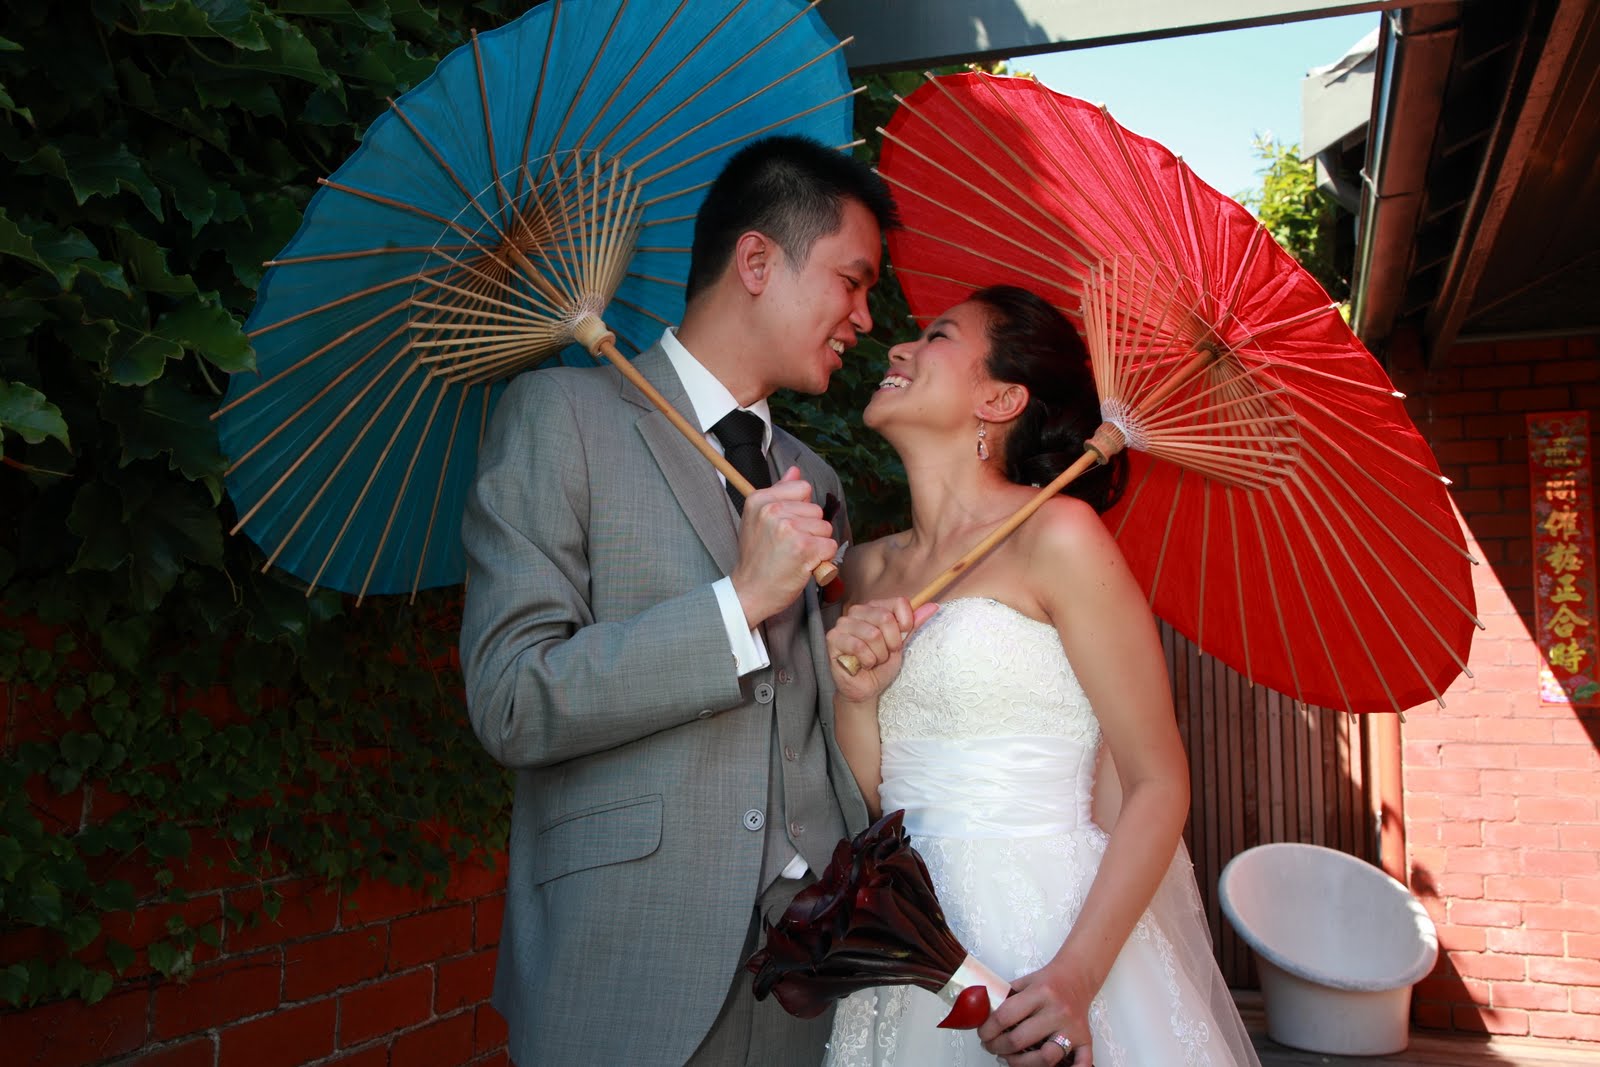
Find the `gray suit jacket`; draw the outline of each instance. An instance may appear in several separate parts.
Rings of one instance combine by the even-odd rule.
[[[762,876],[764,844],[775,831],[821,872],[839,836],[865,826],[866,810],[832,736],[831,694],[816,587],[766,630],[771,667],[739,679],[711,585],[736,565],[737,534],[723,487],[711,465],[616,370],[555,368],[522,374],[505,389],[491,420],[462,528],[470,567],[461,643],[470,717],[480,739],[494,759],[516,771],[507,904],[497,968],[495,1003],[510,1025],[510,1054],[523,1067],[544,1063],[683,1063],[710,1028],[738,969]],[[841,492],[834,472],[793,437],[775,428],[771,454],[779,470],[797,463],[820,497]],[[681,411],[687,400],[665,354],[655,346],[635,365]],[[849,534],[842,507],[834,522],[841,543]],[[787,761],[772,755],[774,734]]]

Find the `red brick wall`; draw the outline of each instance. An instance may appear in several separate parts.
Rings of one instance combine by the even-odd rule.
[[[1402,729],[1406,824],[1411,882],[1438,926],[1442,952],[1438,967],[1416,990],[1413,1013],[1418,1026],[1600,1042],[1600,713],[1539,704],[1539,653],[1535,640],[1526,413],[1584,408],[1600,430],[1600,363],[1595,338],[1461,345],[1423,369],[1415,344],[1401,338],[1389,355],[1390,371],[1448,478],[1474,552],[1484,562],[1474,573],[1479,616],[1488,628],[1476,635],[1469,662],[1476,679],[1460,678],[1446,694],[1447,708],[1428,705],[1410,711]]]
[[[503,875],[463,865],[456,869],[443,900],[385,883],[368,883],[344,894],[301,879],[278,883],[284,902],[276,920],[226,932],[219,949],[201,947],[189,981],[159,980],[148,973],[128,976],[102,1001],[89,1007],[74,999],[0,1016],[5,1063],[70,1067],[111,1062],[146,1067],[292,1067],[314,1063],[351,1067],[441,1067],[506,1063],[504,1022],[488,1004],[503,906]],[[212,889],[195,892],[186,914],[215,918],[228,906],[250,913],[262,894],[259,886],[231,885],[222,870]],[[140,909],[117,934],[143,929],[145,942],[159,932],[162,906]]]
[[[260,909],[265,885],[229,867],[230,845],[212,831],[195,829],[187,859],[166,861],[173,887],[189,896],[183,903],[167,903],[149,867],[125,862],[90,874],[128,879],[140,901],[133,911],[104,915],[101,938],[84,951],[85,962],[101,960],[107,937],[139,950],[137,961],[104,999],[91,1006],[74,999],[0,1012],[0,1063],[10,1067],[86,1067],[109,1063],[157,1067],[264,1067],[336,1064],[346,1067],[480,1067],[506,1064],[504,1023],[488,1003],[504,906],[505,856],[493,857],[493,872],[480,863],[454,862],[442,897],[376,880],[342,891],[313,878],[289,877],[271,881],[282,906],[273,920]],[[36,776],[27,783],[35,812],[50,832],[69,832],[107,817],[121,806],[115,797],[82,786],[62,796]],[[50,701],[0,680],[0,749],[56,735],[60,716]],[[150,971],[142,950],[167,934],[167,921],[179,917],[190,927],[223,927],[218,945],[196,944],[188,980],[164,979]],[[0,964],[59,953],[63,946],[34,927],[0,932]],[[209,715],[232,708],[225,690],[184,691],[184,702]],[[49,629],[23,620],[24,633],[42,647],[55,638]],[[223,919],[232,913],[247,917],[243,926]]]

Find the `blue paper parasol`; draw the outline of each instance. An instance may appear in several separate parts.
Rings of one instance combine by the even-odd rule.
[[[359,594],[408,592],[463,581],[465,565],[457,527],[484,427],[505,379],[547,358],[579,363],[604,355],[653,395],[622,355],[641,351],[682,314],[694,215],[708,185],[731,153],[759,135],[800,133],[842,148],[851,136],[851,94],[841,48],[813,8],[794,0],[552,0],[447,55],[426,82],[401,97],[366,132],[361,145],[313,197],[300,228],[266,273],[247,327],[257,354],[258,374],[234,376],[217,417],[238,524],[276,565],[309,583]],[[702,435],[656,398],[683,432],[716,462]]]

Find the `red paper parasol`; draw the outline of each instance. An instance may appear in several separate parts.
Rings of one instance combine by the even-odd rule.
[[[1359,712],[1400,711],[1440,694],[1465,666],[1475,615],[1468,554],[1441,475],[1382,369],[1351,332],[1327,295],[1243,207],[1206,185],[1166,148],[1120,127],[1103,109],[1023,79],[974,74],[934,77],[901,105],[884,134],[881,173],[894,186],[906,226],[890,236],[891,257],[913,312],[925,321],[987,284],[1016,284],[1041,294],[1076,322],[1090,347],[1106,425],[1095,436],[1095,451],[1132,450],[1127,493],[1106,518],[1157,613],[1205,650],[1258,682],[1307,702]],[[1027,511],[968,556],[974,559],[1021,523]],[[1042,491],[1034,506],[1060,491],[1065,478]]]

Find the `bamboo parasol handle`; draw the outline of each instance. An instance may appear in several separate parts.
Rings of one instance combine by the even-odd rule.
[[[1042,488],[1024,505],[953,564],[914,595],[909,602],[913,611],[931,601],[948,586],[1018,528],[1048,501],[1091,467],[1106,462],[1109,455],[1123,447],[1121,431],[1104,424],[1086,447],[1083,455],[1054,480]],[[858,658],[844,653],[835,660],[848,675],[853,676],[861,669]],[[1100,445],[1103,435],[1109,429],[1114,433],[1113,441]]]
[[[701,431],[686,420],[632,364],[614,345],[614,335],[597,319],[591,317],[579,322],[575,338],[593,353],[604,357],[632,384],[642,392],[686,439],[721,473],[734,488],[747,497],[757,489],[722,455],[716,451]],[[825,586],[837,576],[837,567],[826,559],[811,571],[819,587]]]

